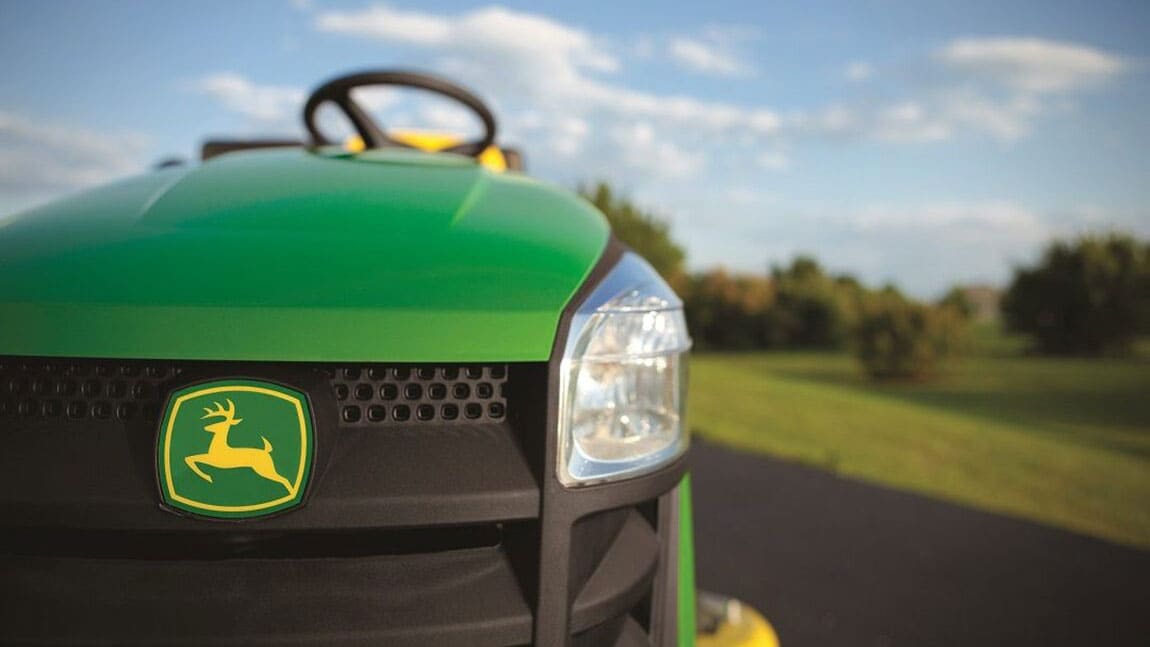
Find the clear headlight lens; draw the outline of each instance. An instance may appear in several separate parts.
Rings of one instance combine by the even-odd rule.
[[[561,367],[559,426],[559,480],[567,486],[583,485],[626,478],[651,471],[680,457],[688,445],[684,416],[687,358],[690,344],[680,300],[649,265],[636,255],[628,252],[586,300],[573,318]]]

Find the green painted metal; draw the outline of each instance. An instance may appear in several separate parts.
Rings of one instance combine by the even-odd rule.
[[[601,213],[566,191],[517,174],[493,174],[461,156],[390,150],[355,155],[290,149],[229,154],[194,168],[159,171],[88,192],[24,213],[0,225],[0,354],[61,356],[318,361],[536,361],[548,358],[561,311],[603,252],[609,232]]]
[[[679,647],[694,647],[696,640],[696,592],[691,485],[690,474],[683,477],[678,490],[680,499],[679,503],[678,588],[678,606],[677,610]]]

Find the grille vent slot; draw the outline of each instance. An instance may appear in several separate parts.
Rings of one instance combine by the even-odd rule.
[[[165,395],[164,385],[191,367],[210,365],[221,379],[244,372],[226,362],[160,362],[139,360],[49,359],[0,357],[0,418],[54,419],[64,423],[87,421],[127,422],[140,421],[153,424],[158,420]],[[406,364],[384,365],[349,364],[323,367],[337,404],[340,425],[356,427],[417,425],[422,424],[482,424],[505,421],[508,410],[506,388],[508,369],[507,364],[419,365]]]
[[[406,425],[424,423],[449,424],[469,424],[499,422],[507,417],[506,386],[508,367],[499,365],[392,366],[338,366],[328,370],[331,386],[339,406],[340,424],[347,426]]]
[[[155,420],[159,416],[160,384],[180,374],[181,368],[170,364],[129,361],[118,362],[14,360],[0,357],[0,417],[35,417],[71,420],[131,421],[140,419]]]

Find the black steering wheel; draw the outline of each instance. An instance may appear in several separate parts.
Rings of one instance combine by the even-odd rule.
[[[332,141],[320,131],[316,119],[319,107],[329,101],[336,104],[346,115],[363,141],[366,149],[375,149],[387,147],[415,147],[388,136],[385,131],[351,96],[351,91],[357,87],[370,86],[396,86],[420,89],[447,97],[469,108],[482,122],[485,131],[480,138],[443,149],[443,151],[477,157],[495,141],[497,130],[495,118],[486,105],[472,92],[448,80],[428,74],[408,71],[383,70],[362,72],[343,76],[328,81],[313,91],[305,105],[303,113],[304,124],[315,146],[331,145]]]

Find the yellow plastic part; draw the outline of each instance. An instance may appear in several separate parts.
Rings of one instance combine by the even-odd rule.
[[[696,638],[696,647],[778,647],[779,643],[776,633],[764,617],[748,605],[732,599],[727,601],[725,620],[719,625],[714,633],[707,634],[699,633]]]
[[[457,144],[461,143],[461,138],[452,134],[428,131],[400,130],[388,132],[388,136],[402,143],[427,152],[437,152]],[[503,172],[507,170],[506,159],[501,149],[493,145],[483,151],[478,158],[479,163],[490,170],[497,172]],[[348,138],[344,145],[347,150],[354,153],[363,152],[365,145],[361,137],[355,135]]]

